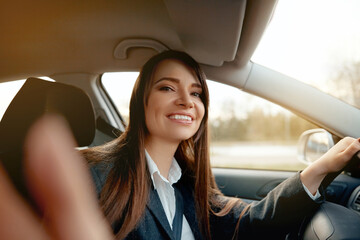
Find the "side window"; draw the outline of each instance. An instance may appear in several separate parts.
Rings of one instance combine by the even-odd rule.
[[[305,165],[297,160],[297,141],[302,132],[308,129],[316,128],[316,126],[296,116],[290,112],[272,103],[252,95],[248,94],[233,87],[208,80],[208,85],[210,94],[209,123],[211,140],[210,145],[211,163],[213,167],[256,169],[275,170],[285,170],[296,171],[304,169]],[[129,102],[133,86],[138,75],[136,72],[123,72],[121,73],[105,73],[102,78],[102,84],[121,114],[127,121],[129,114]]]
[[[18,81],[13,81],[0,83],[0,118],[1,120],[7,108],[14,97],[19,90],[22,86],[24,84],[25,80],[16,80]]]
[[[138,72],[117,72],[113,73],[104,73],[102,76],[101,82],[105,90],[108,94],[117,108],[119,112],[126,122],[128,121],[129,117],[129,106],[132,90],[135,82],[139,74]]]

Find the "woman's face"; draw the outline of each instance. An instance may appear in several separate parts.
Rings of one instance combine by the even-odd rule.
[[[145,109],[145,119],[147,128],[149,132],[148,140],[152,141],[157,140],[172,142],[177,144],[181,141],[191,138],[198,130],[205,112],[204,105],[200,97],[202,92],[202,88],[198,79],[193,71],[181,62],[176,60],[168,59],[160,62],[156,68],[152,79],[153,83]]]

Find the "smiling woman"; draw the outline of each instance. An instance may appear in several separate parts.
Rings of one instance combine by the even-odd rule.
[[[283,239],[290,233],[302,237],[297,227],[306,225],[302,220],[312,216],[317,208],[328,210],[314,194],[325,175],[335,176],[360,147],[356,139],[360,137],[360,110],[296,79],[297,75],[288,76],[290,71],[303,74],[321,84],[350,99],[358,98],[358,89],[359,35],[348,35],[348,26],[358,32],[359,0],[292,0],[152,1],[146,0],[43,1],[3,1],[0,10],[0,82],[4,82],[45,75],[53,78],[56,82],[78,87],[90,97],[97,122],[88,132],[96,132],[92,145],[79,149],[92,164],[82,171],[76,167],[77,158],[69,154],[74,153],[65,129],[46,121],[41,122],[30,137],[25,154],[40,166],[27,169],[34,178],[28,181],[35,197],[46,214],[45,220],[33,214],[28,218],[24,218],[25,201],[10,201],[15,189],[6,186],[5,174],[0,169],[0,239],[41,239],[36,235],[31,235],[31,223],[54,239],[80,239],[103,238],[94,233],[103,222],[96,204],[95,194],[85,191],[90,179],[81,178],[81,172],[91,171],[103,212],[118,238],[139,239],[233,239],[235,234],[241,239]],[[359,236],[358,217],[343,225],[340,220],[348,220],[351,211],[358,216],[359,208],[360,178],[356,174],[358,165],[348,164],[344,172],[335,179],[323,196],[332,201],[339,207],[347,206],[349,211],[332,214],[327,218],[335,228],[352,226],[355,230],[341,230],[341,237],[355,239]],[[280,109],[247,93],[273,102],[327,130],[337,144],[312,165],[305,167],[296,161],[296,141],[301,132],[314,126],[295,117],[292,113]],[[117,111],[100,83],[109,75],[108,71],[141,71],[133,92],[128,124],[122,118],[129,109]],[[162,81],[155,86],[153,77],[161,60],[157,54],[169,50],[180,50],[187,56],[177,77],[170,77],[179,81]],[[353,64],[334,74],[335,84],[320,80],[332,78],[332,74],[319,76],[313,70],[320,70],[324,65],[317,63],[318,53],[314,51],[314,47],[330,61],[342,58],[324,47],[340,45],[339,52],[353,53]],[[267,44],[266,60],[271,63],[284,63],[285,72],[259,61],[253,55],[263,35],[259,53],[274,23],[286,24],[285,28],[275,30],[274,41]],[[128,79],[119,79],[118,84],[108,84],[107,89],[114,101],[123,95],[122,89],[130,93],[133,87],[126,89]],[[57,98],[61,103],[70,100],[70,117],[75,117],[84,125],[84,116],[77,117],[78,112],[66,93]],[[200,117],[194,109],[200,96],[204,109],[202,120],[196,132],[192,127]],[[153,120],[150,134],[144,114],[161,116],[162,128],[154,129],[159,118]],[[194,78],[183,79],[198,69],[191,57],[199,64],[211,81],[206,81],[197,73]],[[23,134],[24,117],[20,116],[11,124]],[[8,143],[15,135],[12,130],[8,136],[1,135],[3,143]],[[16,162],[21,164],[22,146],[20,142]],[[208,83],[212,97],[209,105],[206,88]],[[15,180],[22,180],[23,169],[16,167],[20,174]],[[70,201],[65,193],[69,190],[75,201]],[[71,238],[65,234],[69,229],[75,235]],[[336,61],[331,69],[335,70],[341,65]],[[340,43],[341,37],[347,37],[349,42]],[[148,102],[155,95],[156,101],[150,106]],[[14,150],[1,143],[6,152]],[[48,101],[33,106],[48,106]],[[164,102],[175,96],[176,101]],[[48,192],[50,198],[40,198]],[[14,110],[27,116],[26,111]],[[312,221],[307,228],[314,230]],[[242,169],[223,169],[236,166]],[[85,207],[91,201],[92,209]],[[165,130],[173,135],[164,135]],[[243,201],[232,196],[240,196]]]
[[[284,238],[290,229],[300,224],[304,216],[313,212],[321,201],[318,189],[327,173],[339,171],[355,152],[360,149],[360,145],[356,139],[348,138],[337,145],[312,165],[299,172],[275,188],[258,204],[248,205],[240,199],[227,197],[222,194],[216,184],[210,165],[208,134],[208,118],[209,96],[205,76],[197,62],[186,53],[169,50],[158,54],[145,63],[136,82],[131,96],[129,125],[121,136],[105,145],[82,150],[83,154],[90,164],[100,202],[106,216],[112,225],[116,238],[143,239],[164,239],[172,236],[176,239],[217,239],[221,236],[226,239],[237,237],[259,239],[269,235],[278,239]],[[290,200],[296,202],[296,208],[289,204]]]

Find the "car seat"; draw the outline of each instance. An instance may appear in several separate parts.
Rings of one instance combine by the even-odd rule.
[[[90,145],[93,140],[95,133],[95,115],[91,101],[87,94],[79,88],[66,84],[48,81],[36,78],[29,78],[18,92],[6,110],[0,123],[0,158],[3,165],[15,186],[24,197],[28,199],[28,194],[24,182],[22,164],[22,150],[25,137],[30,127],[38,118],[47,113],[54,113],[63,116],[67,121],[77,143],[79,147]]]

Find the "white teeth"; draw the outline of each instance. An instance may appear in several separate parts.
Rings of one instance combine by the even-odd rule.
[[[168,118],[173,119],[180,120],[184,120],[191,121],[192,119],[191,117],[184,115],[172,115]]]

